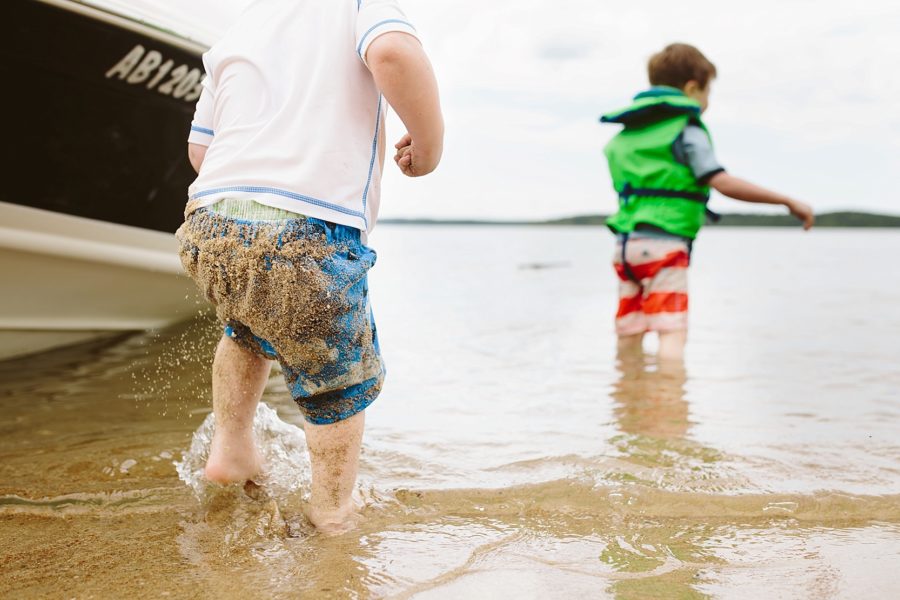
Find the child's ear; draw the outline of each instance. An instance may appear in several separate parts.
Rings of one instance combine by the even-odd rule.
[[[689,80],[684,86],[682,91],[688,96],[693,96],[698,93],[703,91],[703,87],[695,80]]]

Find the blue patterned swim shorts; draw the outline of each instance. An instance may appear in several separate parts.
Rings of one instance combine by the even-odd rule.
[[[228,336],[247,350],[280,363],[289,391],[308,422],[327,425],[357,414],[374,401],[381,389],[385,373],[368,298],[367,273],[377,259],[374,251],[361,243],[360,232],[354,228],[307,217],[273,220],[241,220],[203,208],[191,213],[176,234],[181,246],[180,253],[183,266],[215,308]]]

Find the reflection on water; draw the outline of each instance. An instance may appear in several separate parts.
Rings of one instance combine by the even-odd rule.
[[[317,535],[302,518],[309,473],[300,418],[277,373],[271,378],[255,425],[271,474],[261,487],[212,487],[199,478],[213,425],[209,412],[209,365],[218,332],[205,317],[162,332],[118,338],[0,366],[0,596],[20,598],[118,597],[551,598],[736,598],[783,597],[898,597],[900,588],[893,574],[900,566],[900,412],[894,392],[900,381],[884,330],[900,325],[894,311],[900,293],[860,273],[855,236],[809,237],[812,248],[797,250],[781,236],[760,231],[705,237],[697,257],[692,338],[686,363],[658,362],[653,355],[615,357],[610,316],[616,296],[606,260],[608,239],[591,230],[388,229],[371,287],[391,377],[370,413],[360,478],[366,516],[358,530],[332,539]],[[826,249],[838,257],[828,266],[854,289],[819,297],[816,277],[802,291],[791,272],[753,273],[761,257],[741,253],[741,236],[766,237],[760,247],[782,257],[789,247],[797,264],[814,274]],[[868,302],[877,319],[842,322],[842,302]],[[766,281],[766,292],[745,299],[747,279],[733,278],[735,271]],[[893,247],[897,238],[867,232],[865,249]],[[567,269],[520,268],[524,265],[566,264]]]
[[[687,379],[686,368],[682,360],[661,360],[642,353],[619,355],[617,363],[620,375],[611,394],[616,403],[615,414],[621,430],[626,433],[641,436],[646,436],[663,440],[684,438],[690,428],[685,386]]]
[[[723,454],[688,437],[691,426],[687,396],[688,373],[683,360],[664,360],[650,354],[620,351],[616,362],[619,375],[612,388],[611,396],[615,403],[613,409],[620,433],[612,437],[610,442],[628,462],[629,467],[618,469],[615,473],[621,481],[640,482],[665,490],[691,490],[722,491],[738,487],[739,476],[722,464]]]

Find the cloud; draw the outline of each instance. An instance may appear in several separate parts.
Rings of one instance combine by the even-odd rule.
[[[767,184],[810,199],[820,209],[855,208],[900,212],[890,190],[900,166],[900,113],[895,102],[900,95],[900,39],[900,6],[893,0],[871,0],[851,6],[831,0],[759,0],[753,3],[726,3],[710,0],[675,3],[659,0],[615,4],[584,0],[495,0],[489,3],[466,0],[403,0],[403,5],[419,29],[440,79],[448,125],[446,159],[436,177],[409,182],[390,170],[385,179],[384,214],[432,216],[546,216],[610,210],[615,205],[601,149],[614,130],[596,125],[597,114],[625,103],[644,85],[647,57],[670,41],[694,42],[719,66],[720,76],[714,85],[712,106],[707,116],[722,162]],[[403,127],[395,119],[391,124],[395,133]]]
[[[699,46],[720,68],[707,121],[713,131],[720,160],[736,173],[809,200],[819,209],[853,208],[900,212],[894,191],[896,174],[900,172],[900,37],[900,4],[895,0],[867,0],[850,4],[833,0],[761,0],[739,3],[716,0],[650,0],[622,3],[575,0],[399,0],[420,33],[439,78],[448,130],[444,161],[436,174],[422,179],[406,180],[388,162],[384,185],[384,216],[541,217],[613,210],[615,203],[601,149],[616,130],[596,124],[599,113],[626,104],[632,94],[645,86],[647,57],[670,41],[685,41]],[[218,22],[230,19],[247,0],[190,0],[176,19],[205,14]],[[392,139],[401,137],[402,124],[391,116],[388,131]],[[127,1],[160,12],[152,0]],[[725,209],[746,209],[745,205],[732,204]],[[127,0],[99,0],[115,4]]]
[[[591,55],[594,46],[589,41],[581,41],[566,39],[559,40],[552,40],[545,43],[537,50],[536,55],[540,58],[547,60],[560,61],[584,59]]]

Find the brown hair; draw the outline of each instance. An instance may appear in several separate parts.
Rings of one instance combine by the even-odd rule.
[[[651,85],[664,85],[683,89],[688,82],[692,80],[697,82],[702,88],[706,88],[710,80],[716,77],[717,73],[715,65],[706,58],[696,47],[681,43],[675,43],[667,46],[662,50],[651,57],[648,64],[648,74]]]

